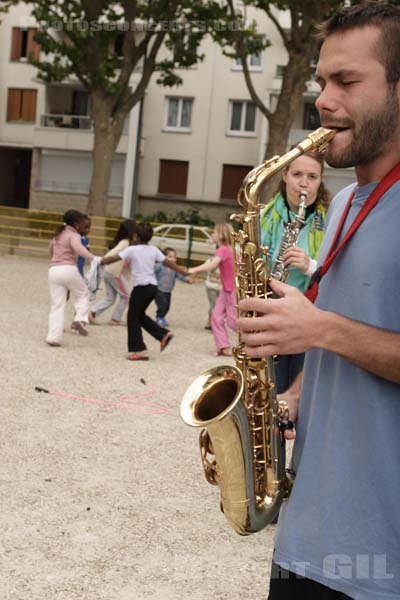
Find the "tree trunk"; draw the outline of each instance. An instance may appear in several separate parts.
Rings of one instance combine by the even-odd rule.
[[[92,154],[93,162],[93,167],[87,206],[87,213],[91,215],[106,216],[106,211],[109,185],[111,176],[112,161],[114,152],[115,142],[115,138],[113,132],[108,130],[102,130],[95,133],[95,137],[94,146]]]
[[[112,166],[112,159],[122,133],[124,119],[125,115],[121,113],[111,118],[111,109],[109,100],[95,93],[91,93],[92,105],[92,115],[94,123],[94,145],[92,153],[93,168],[88,198],[87,213],[91,215],[102,216],[106,215],[108,195]]]
[[[287,151],[287,147],[289,135],[295,115],[301,103],[303,93],[306,89],[306,83],[309,78],[309,66],[311,58],[308,54],[291,56],[288,64],[287,64],[282,82],[282,87],[277,106],[275,111],[269,120],[269,135],[264,159],[268,159],[277,154],[281,155]]]
[[[281,155],[286,153],[288,149],[288,139],[295,115],[301,102],[303,93],[306,88],[306,83],[309,78],[309,66],[311,58],[308,53],[300,55],[292,55],[285,69],[281,91],[278,100],[277,107],[268,120],[269,126],[269,132],[264,159],[267,160],[276,155]],[[280,172],[269,179],[263,191],[263,202],[267,201],[271,196],[275,188],[277,188],[281,177]]]

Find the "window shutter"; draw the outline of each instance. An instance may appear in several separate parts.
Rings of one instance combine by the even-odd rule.
[[[21,104],[21,90],[17,89],[9,89],[8,92],[7,118],[7,121],[13,121],[20,120]]]
[[[29,59],[34,60],[39,60],[40,50],[40,44],[35,41],[34,37],[37,31],[37,29],[33,28],[34,29],[29,29],[28,36],[27,55]]]
[[[12,29],[12,33],[11,56],[11,60],[19,60],[21,56],[22,33],[20,28],[13,27]]]
[[[160,160],[160,168],[158,193],[163,194],[170,194],[186,196],[188,175],[188,171],[189,163],[186,161]]]
[[[224,164],[223,169],[221,191],[221,199],[236,199],[237,195],[242,183],[244,178],[247,174],[253,168],[252,166],[234,165]]]
[[[21,114],[20,118],[24,121],[35,122],[36,120],[36,112],[37,94],[37,90],[22,90],[22,99]]]

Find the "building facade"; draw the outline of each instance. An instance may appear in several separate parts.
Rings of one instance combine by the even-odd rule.
[[[130,216],[138,213],[150,215],[160,210],[171,216],[179,211],[196,210],[216,221],[225,219],[235,205],[237,191],[245,174],[263,159],[268,132],[267,123],[250,99],[240,64],[222,54],[221,49],[209,39],[204,39],[201,50],[205,58],[194,67],[178,71],[184,82],[177,88],[160,87],[153,76],[141,105],[135,107],[126,123],[114,157],[107,212],[111,216]],[[19,4],[4,15],[0,29],[0,204],[59,211],[69,208],[85,209],[92,168],[91,155],[93,136],[88,94],[77,80],[72,79],[59,84],[45,84],[37,78],[37,70],[26,61],[30,53],[39,57],[40,50],[33,38],[36,26],[27,4]],[[257,12],[257,19],[260,30],[265,32],[272,45],[262,53],[248,59],[255,90],[268,106],[272,106],[280,88],[282,69],[286,62],[286,52],[276,29],[263,12]],[[296,115],[290,138],[291,143],[298,141],[318,126],[318,117],[313,104],[318,92],[314,82],[309,82],[303,104]],[[354,179],[352,171],[332,170],[328,168],[326,176],[328,185],[333,192]],[[281,12],[282,23],[288,17]]]

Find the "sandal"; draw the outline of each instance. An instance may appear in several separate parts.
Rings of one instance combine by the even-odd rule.
[[[173,334],[170,332],[168,332],[162,339],[160,343],[160,351],[162,352],[167,346],[173,338]]]
[[[142,351],[144,352],[132,352],[128,354],[127,360],[133,361],[144,360],[149,360],[149,356],[147,355],[147,351]]]
[[[222,348],[217,351],[216,356],[223,356],[230,357],[232,356],[232,352],[230,348],[228,347],[224,348]]]

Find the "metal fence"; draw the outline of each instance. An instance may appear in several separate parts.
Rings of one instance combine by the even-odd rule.
[[[0,205],[0,254],[8,254],[44,258],[49,259],[48,247],[57,227],[63,223],[63,213],[53,211],[28,209],[5,206]],[[108,250],[110,244],[114,238],[120,224],[124,219],[120,218],[102,217],[93,216],[91,220],[91,229],[89,235],[91,252],[98,256],[104,255]],[[178,262],[185,265],[197,264],[201,261],[190,256],[191,252],[191,243],[189,251],[182,253],[178,252]]]
[[[63,221],[63,213],[56,212],[0,206],[0,252],[3,253],[30,256],[44,257],[48,258],[48,247],[56,229]],[[90,243],[91,251],[98,256],[105,253],[114,237],[122,219],[93,217],[90,235]]]

